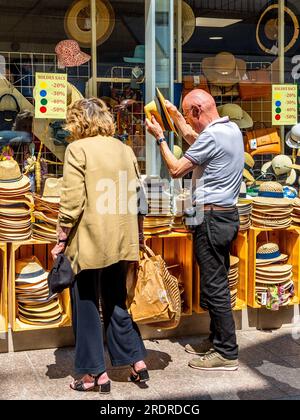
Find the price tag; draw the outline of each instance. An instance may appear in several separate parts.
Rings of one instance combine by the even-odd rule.
[[[264,306],[268,305],[267,304],[267,292],[263,292],[262,295],[261,304]]]
[[[257,139],[252,139],[250,142],[250,149],[253,150],[257,149]]]

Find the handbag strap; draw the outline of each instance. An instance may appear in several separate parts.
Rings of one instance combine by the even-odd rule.
[[[5,97],[9,97],[13,99],[15,103],[18,114],[20,111],[20,107],[18,102],[14,95],[12,95],[7,93],[3,95],[0,98],[0,104],[4,98]]]

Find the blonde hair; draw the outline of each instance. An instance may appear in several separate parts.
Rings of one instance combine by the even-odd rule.
[[[113,136],[115,133],[115,127],[114,120],[105,103],[101,100],[97,98],[92,98],[88,99],[84,99],[76,101],[68,108],[67,117],[65,128],[67,130],[71,133],[71,140],[77,140],[89,137],[94,137],[99,135],[104,136]]]

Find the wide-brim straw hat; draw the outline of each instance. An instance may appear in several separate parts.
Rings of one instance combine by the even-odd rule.
[[[161,107],[162,113],[161,113],[164,124],[168,127],[170,131],[174,132],[177,137],[178,135],[177,131],[173,123],[169,113],[165,104],[165,99],[159,88],[156,88],[156,95]]]
[[[260,185],[259,189],[258,196],[253,199],[253,205],[260,204],[264,204],[266,205],[282,207],[287,206],[291,206],[291,200],[284,198],[284,194],[282,185],[278,182],[268,181],[269,182],[264,182]]]
[[[286,138],[285,140],[287,145],[291,148],[295,149],[299,149],[300,147],[300,124],[295,124],[297,125],[293,126],[291,130],[287,133]]]
[[[48,272],[46,272],[37,257],[33,256],[28,258],[22,259],[16,261],[16,274],[15,281],[25,283],[37,283],[48,278]]]
[[[176,132],[174,125],[170,126],[168,121],[165,115],[164,114],[164,110],[159,101],[156,97],[154,100],[149,103],[145,105],[144,109],[146,117],[151,121],[152,116],[154,116],[157,121],[160,125],[164,132],[165,131],[173,131],[173,128]]]
[[[243,78],[246,73],[247,66],[245,61],[234,57],[234,55],[230,53],[226,52],[222,52],[213,57],[208,57],[202,60],[202,69],[204,74],[210,83],[217,86],[232,86],[240,82]]]
[[[92,41],[92,28],[86,27],[84,22],[90,22],[90,0],[75,0],[66,13],[65,18],[65,30],[70,39],[73,39],[77,41],[81,47],[85,47],[90,48]],[[109,38],[113,31],[115,26],[115,15],[114,10],[109,1],[105,0],[96,0],[97,21],[96,30],[96,41],[98,46],[104,43]]]
[[[249,153],[245,152],[244,155],[245,161],[243,173],[243,177],[247,179],[247,180],[251,182],[255,182],[253,171],[253,170],[255,163],[254,159],[252,157]],[[247,194],[247,189],[246,192]]]
[[[195,30],[196,26],[196,18],[194,12],[192,8],[187,2],[183,1],[182,2],[182,45],[186,44],[190,39],[192,36]]]
[[[283,254],[281,253],[278,244],[271,242],[265,242],[267,243],[262,243],[257,245],[256,263],[257,265],[262,264],[273,263],[287,260],[288,256],[289,255]]]
[[[245,129],[253,127],[253,120],[251,116],[238,105],[237,104],[227,103],[229,104],[222,105],[218,107],[217,107],[220,117],[223,117],[228,116],[231,121],[237,124],[240,129]]]
[[[0,161],[0,189],[4,191],[13,191],[16,189],[22,190],[24,191],[28,189],[28,185],[30,188],[30,181],[28,177],[24,175],[22,175],[18,164],[15,160],[7,160],[5,161]]]
[[[262,166],[261,171],[264,174],[275,174],[277,177],[278,182],[280,182],[288,185],[292,185],[296,182],[297,176],[296,170],[294,169],[289,168],[286,174],[276,175],[276,174],[273,167],[273,161],[268,161],[270,162],[267,162]]]
[[[42,319],[44,318],[24,316],[22,314],[18,314],[18,316],[19,320],[25,324],[32,325],[49,325],[56,324],[61,321],[62,317],[62,314],[57,315],[50,318]]]

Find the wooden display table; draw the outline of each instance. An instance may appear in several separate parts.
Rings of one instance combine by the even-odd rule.
[[[41,330],[58,328],[71,326],[71,307],[69,291],[67,288],[61,295],[61,302],[63,310],[63,315],[59,323],[34,326],[21,322],[18,318],[18,312],[15,289],[15,266],[16,260],[28,257],[35,256],[38,258],[45,270],[50,271],[53,265],[53,262],[51,254],[51,250],[55,245],[45,241],[29,240],[31,241],[19,242],[14,242],[9,244],[8,260],[9,264],[8,279],[9,307],[9,320],[11,327],[14,332],[19,331]]]
[[[299,303],[300,281],[300,228],[291,226],[290,228],[280,230],[264,229],[251,227],[249,233],[249,266],[248,289],[248,306],[255,308],[261,308],[263,307],[256,302],[256,293],[255,289],[256,281],[256,255],[258,246],[258,243],[267,241],[277,243],[279,246],[280,252],[289,256],[287,263],[293,265],[293,278],[295,290],[295,297],[291,300],[290,305],[294,305]]]

